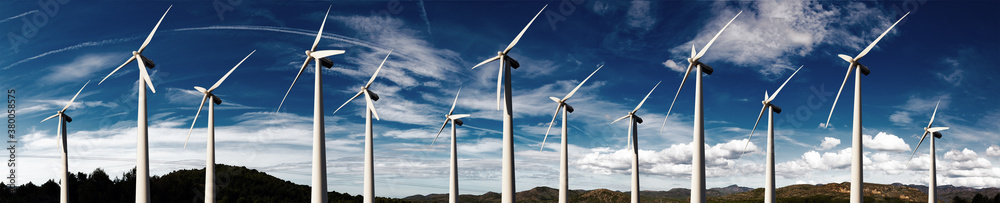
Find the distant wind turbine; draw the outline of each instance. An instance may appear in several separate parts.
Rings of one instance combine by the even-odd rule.
[[[715,71],[711,67],[699,61],[714,42],[725,30],[742,12],[741,10],[737,15],[732,18],[697,54],[694,45],[692,45],[691,57],[688,59],[689,65],[680,84],[662,125],[660,131],[662,131],[679,94],[693,68],[697,67],[696,76],[696,80],[693,139],[692,177],[691,180],[691,202],[706,202],[705,189],[705,154],[703,105],[702,86],[702,72],[710,75]]]
[[[742,153],[745,153],[754,132],[766,108],[767,109],[769,118],[768,123],[766,162],[766,176],[764,201],[767,203],[774,203],[776,199],[775,193],[774,158],[774,113],[781,113],[781,108],[771,103],[776,96],[783,88],[802,67],[801,65],[800,68],[795,71],[789,77],[772,95],[768,96],[766,91],[762,102],[763,106],[754,125],[745,145],[745,147]]]
[[[930,159],[928,195],[928,202],[936,202],[936,152],[935,139],[931,138],[930,141]],[[909,164],[909,160],[911,160],[917,149],[928,134],[932,134],[934,138],[940,139],[942,135],[939,131],[947,130],[950,127],[931,127],[933,123],[940,101],[938,101],[929,123],[924,129],[924,132],[921,138],[907,162],[907,167]]]
[[[328,202],[327,193],[325,131],[323,109],[322,82],[321,66],[331,68],[333,64],[332,60],[325,58],[331,56],[345,53],[345,50],[329,50],[315,51],[321,37],[332,4],[328,9],[312,46],[309,50],[305,51],[306,58],[299,71],[282,100],[277,110],[280,112],[281,107],[297,80],[311,61],[315,59],[315,68],[314,107],[313,130],[313,151],[312,160],[313,164],[312,168],[311,193],[311,202],[316,203],[324,203]]]
[[[123,64],[115,69],[100,81],[99,85],[118,70],[127,65],[133,61],[137,61],[140,74],[138,92],[137,144],[136,195],[136,203],[145,203],[150,201],[149,187],[148,134],[147,110],[146,85],[148,85],[151,92],[155,94],[155,89],[147,72],[147,68],[151,69],[155,67],[153,61],[142,55],[142,53],[151,40],[163,19],[172,7],[171,4],[151,32],[137,51],[132,51],[132,56]]]
[[[379,117],[374,107],[374,102],[379,99],[378,95],[368,89],[373,83],[392,51],[391,49],[390,51],[376,70],[370,79],[361,89],[357,94],[348,100],[334,111],[333,114],[334,114],[347,104],[359,96],[364,95],[366,103],[365,153],[364,178],[364,203],[373,203],[375,198],[374,193],[375,186],[374,185],[373,145],[372,116],[379,120]]]
[[[458,173],[457,169],[458,165],[457,160],[457,134],[456,125],[460,126],[464,123],[460,118],[471,116],[468,114],[453,114],[461,88],[459,88],[458,92],[457,92],[451,108],[446,116],[445,114],[446,119],[440,129],[438,134],[432,142],[431,145],[433,148],[434,143],[444,129],[448,122],[452,122],[451,132],[452,136],[451,137],[450,166],[450,175],[449,198],[449,203],[454,203],[458,202],[459,193],[458,184]]]
[[[632,144],[633,154],[632,170],[631,197],[631,203],[639,203],[639,197],[639,162],[637,141],[637,124],[641,123],[643,122],[641,118],[635,114],[641,107],[646,100],[660,83],[659,81],[637,106],[634,110],[630,112],[626,115],[613,121],[612,123],[628,118],[630,119],[630,122],[627,134],[631,136],[629,140]]]
[[[572,106],[566,103],[569,98],[574,95],[587,80],[603,67],[603,64],[602,64],[569,93],[564,98],[560,99],[556,97],[549,97],[557,103],[557,108],[551,121],[541,144],[540,151],[544,149],[545,142],[557,115],[562,111],[562,130],[560,160],[560,178],[559,201],[561,203],[566,203],[568,200],[568,137],[567,119],[568,113],[572,113],[574,109]]]
[[[60,185],[60,203],[68,203],[68,161],[67,140],[66,136],[67,131],[66,129],[67,123],[72,121],[71,117],[65,114],[65,111],[71,106],[73,102],[82,91],[90,82],[89,80],[74,96],[63,109],[59,111],[55,114],[40,121],[40,123],[58,116],[59,120],[57,136],[57,146],[59,146],[61,157],[61,164],[62,172],[60,176],[61,180]]]
[[[214,106],[222,104],[222,99],[212,93],[235,69],[251,55],[256,51],[254,50],[249,54],[221,78],[214,85],[207,89],[199,86],[193,87],[204,95],[194,118],[186,140],[184,146],[185,148],[197,119],[207,100],[211,100],[213,104],[209,104],[208,121],[207,131],[208,131],[206,152],[205,189],[205,198],[204,202],[209,203],[215,202],[215,191],[214,176],[215,172],[214,168],[215,162],[215,137]]]
[[[513,48],[532,23],[548,5],[545,5],[535,16],[503,51],[497,52],[497,56],[490,58],[475,65],[472,69],[493,61],[500,60],[500,65],[497,83],[497,109],[500,110],[501,96],[501,87],[507,87],[503,93],[504,97],[503,130],[503,144],[502,183],[501,194],[503,203],[511,203],[515,202],[514,156],[513,142],[512,103],[511,97],[512,88],[510,78],[510,68],[519,68],[519,63],[515,60],[506,54]],[[507,75],[506,79],[503,75]]]
[[[852,142],[851,189],[851,203],[859,203],[863,202],[863,165],[862,161],[863,151],[862,146],[861,93],[861,83],[860,76],[856,75],[855,79],[855,94],[852,136],[853,140]],[[829,127],[829,122],[843,88],[852,72],[856,67],[861,74],[868,75],[871,70],[858,61],[869,52],[892,28],[906,17],[910,13],[906,13],[897,21],[878,37],[873,42],[854,58],[843,54],[837,56],[850,63],[843,82],[836,96],[827,121],[823,126],[824,128]]]

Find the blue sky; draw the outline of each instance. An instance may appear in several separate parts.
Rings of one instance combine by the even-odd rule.
[[[1000,3],[984,1],[894,1],[724,2],[567,0],[563,1],[473,1],[219,2],[63,2],[55,9],[21,1],[0,3],[0,28],[6,36],[0,43],[0,87],[17,90],[18,182],[37,182],[57,178],[59,154],[56,145],[56,122],[37,123],[60,109],[85,82],[92,81],[67,112],[75,121],[69,124],[70,172],[89,172],[99,167],[117,176],[135,165],[136,65],[131,63],[99,86],[97,82],[135,51],[169,5],[173,5],[144,54],[157,63],[150,73],[158,92],[149,94],[150,173],[160,175],[174,170],[204,167],[206,118],[199,119],[187,149],[182,147],[201,95],[192,86],[210,86],[252,50],[257,51],[214,92],[225,101],[216,111],[217,163],[250,167],[299,184],[310,183],[313,69],[305,72],[279,113],[275,112],[321,22],[326,7],[333,5],[318,50],[343,49],[348,53],[332,57],[334,68],[323,69],[329,189],[358,195],[362,190],[364,102],[355,100],[334,116],[331,111],[352,96],[367,80],[389,50],[394,51],[371,89],[382,97],[375,105],[382,120],[375,121],[376,195],[393,197],[447,192],[448,145],[429,146],[458,88],[463,87],[456,112],[473,114],[458,131],[461,194],[500,191],[501,113],[495,110],[496,63],[472,70],[472,66],[502,50],[542,6],[549,4],[510,54],[523,66],[513,71],[517,191],[540,186],[558,187],[558,136],[550,136],[543,152],[537,149],[556,105],[546,97],[562,97],[600,64],[606,65],[568,102],[577,110],[570,115],[570,188],[627,190],[631,156],[627,153],[626,123],[608,124],[631,110],[655,83],[663,81],[638,113],[647,122],[639,125],[640,166],[644,191],[689,187],[694,81],[687,83],[662,134],[658,131],[682,76],[691,44],[701,48],[736,12],[743,11],[701,60],[716,69],[704,79],[708,187],[735,185],[763,188],[765,135],[758,130],[745,157],[738,158],[760,107],[761,93],[774,91],[800,64],[804,67],[773,102],[785,110],[776,117],[777,185],[849,181],[853,84],[847,85],[827,130],[822,128],[847,65],[837,54],[856,55],[907,10],[912,12],[862,60],[873,72],[863,78],[865,182],[925,184],[929,159],[926,140],[909,166],[905,164],[937,102],[942,101],[934,125],[951,127],[937,144],[939,184],[978,187],[1000,187],[1000,109],[998,91],[1000,32]]]

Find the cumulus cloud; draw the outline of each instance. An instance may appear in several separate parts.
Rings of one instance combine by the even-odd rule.
[[[898,151],[896,152],[908,151],[911,149],[909,145],[905,143],[902,139],[894,135],[883,132],[879,132],[874,138],[870,135],[863,135],[863,144],[866,148],[873,149],[881,151]]]
[[[668,60],[662,63],[663,65],[671,70],[675,71],[680,72],[686,71],[686,67],[681,65],[677,63],[673,60],[672,59],[668,59]]]
[[[690,175],[691,169],[692,154],[691,149],[693,145],[689,144],[674,144],[667,148],[658,151],[652,150],[639,150],[639,163],[640,173],[680,178]],[[711,177],[721,177],[760,172],[763,168],[756,166],[735,163],[735,159],[745,152],[750,153],[758,151],[758,147],[752,143],[743,151],[746,139],[741,140],[735,140],[710,146],[706,144],[705,153],[707,175]],[[633,149],[595,148],[574,163],[577,167],[594,173],[605,174],[630,174],[633,157]]]
[[[821,170],[840,169],[847,168],[851,163],[851,157],[852,153],[851,148],[846,148],[836,152],[829,152],[821,153],[814,151],[809,151],[803,154],[800,159],[787,162],[780,163],[776,165],[776,173],[786,178],[792,179],[802,177],[812,172]],[[868,157],[864,157],[864,162],[870,162]]]
[[[842,142],[838,139],[830,137],[824,137],[824,138],[821,144],[820,145],[820,150],[827,150],[832,148],[835,147],[841,143]]]
[[[991,145],[993,146],[988,147],[986,151],[986,154],[987,156],[1000,157],[1000,146],[996,145]]]
[[[910,116],[910,112],[904,111],[896,111],[896,112],[890,115],[890,121],[891,121],[896,125],[900,126],[904,126],[908,125],[912,123],[912,119]]]

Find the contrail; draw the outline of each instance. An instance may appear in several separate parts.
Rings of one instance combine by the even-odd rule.
[[[263,26],[210,26],[206,27],[184,28],[176,29],[172,31],[183,31],[206,30],[243,30],[266,31],[277,32],[310,36],[310,37],[315,36],[315,31],[302,29],[281,27]],[[340,35],[328,33],[324,33],[322,38],[340,41],[361,46],[375,50],[387,52],[389,49],[381,47],[376,44],[358,39],[348,37]],[[418,61],[419,60],[410,56],[402,54],[394,54],[394,56],[398,56],[409,60]]]
[[[52,54],[58,53],[66,51],[73,50],[85,47],[98,46],[108,44],[112,44],[124,42],[134,40],[139,38],[137,37],[133,37],[131,38],[107,39],[108,40],[86,42],[71,46],[51,51],[35,56],[18,61],[2,68],[5,70],[22,63],[26,62],[42,57]]]
[[[1,20],[0,19],[0,23],[15,19],[25,16],[29,14],[35,13],[39,11],[37,10],[32,10],[18,15]]]
[[[431,32],[431,28],[426,9],[423,0],[421,0],[417,2],[421,12],[421,16],[425,22],[425,23],[427,27],[428,34],[432,34]]]

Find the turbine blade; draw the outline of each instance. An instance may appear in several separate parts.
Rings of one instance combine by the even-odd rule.
[[[500,68],[498,73],[497,84],[497,97],[497,109],[499,112],[501,105],[502,101],[501,98],[502,98],[501,93],[502,84],[503,78],[502,80],[504,73],[505,63],[502,59],[504,58],[502,57],[501,56]]]
[[[327,20],[329,12],[332,7],[332,5],[330,5],[325,15],[320,28],[315,39],[310,51],[315,51],[316,47],[317,47],[320,40],[321,39],[323,30],[325,25],[325,21]]]
[[[363,94],[364,94],[364,91],[362,90],[354,96],[349,99],[343,104],[334,111],[333,114],[334,114],[340,110],[343,107],[354,99]]]
[[[769,102],[775,98],[776,96],[782,89],[794,76],[804,65],[801,66],[795,71],[789,77],[776,91],[775,93],[770,96],[767,100]]]
[[[548,97],[551,99],[549,100],[552,100],[557,103],[563,103],[561,99],[560,101],[560,99],[556,97],[550,97],[552,96]]]
[[[447,124],[450,119],[446,119],[439,130],[439,131],[433,140],[431,145],[429,146],[432,147],[440,135],[443,131]]]
[[[533,22],[544,10],[547,6],[547,3],[532,19],[522,30],[508,46],[503,52],[503,54],[507,54],[516,44]]]
[[[662,131],[665,126],[665,124],[668,119],[673,106],[675,104],[677,97],[678,99],[679,94],[692,70],[694,64],[690,63],[684,76],[681,83],[680,84],[673,100],[672,101],[664,120],[662,126],[661,124],[660,133],[662,133]]]
[[[146,69],[147,69],[142,59],[138,60],[137,61],[139,65],[141,81],[139,82],[145,82],[149,87],[153,94],[154,92],[155,94],[155,89],[153,85]],[[142,91],[146,91],[144,90],[139,90]]]
[[[342,54],[347,52],[344,50],[321,50],[323,51],[318,51],[312,52],[308,55],[312,57],[313,58],[325,58],[330,56]]]
[[[624,116],[615,120],[612,122],[611,122],[612,124],[618,121],[622,120],[631,116],[631,114]]]
[[[854,61],[855,60],[851,57],[847,55],[842,54],[838,54],[838,58],[839,57],[844,60],[850,63]]]
[[[366,108],[369,109],[376,119],[376,120],[380,120],[380,119],[374,107],[374,104],[370,96],[370,91],[366,90],[364,90],[365,94],[365,99],[367,104]]]
[[[704,48],[700,50],[698,54],[694,57],[694,61],[699,59],[705,54],[708,49],[714,42],[724,31],[742,12],[741,10],[737,15],[732,18],[718,33],[708,42]]]
[[[451,107],[447,115],[451,115],[454,111],[455,108],[457,104],[457,100],[460,94],[461,88],[460,86],[460,88],[457,92],[455,98]]]
[[[124,63],[115,69],[105,77],[99,82],[99,85],[108,78],[123,67],[125,66],[136,59],[136,56],[134,55]]]
[[[925,131],[921,137],[920,141],[918,143],[915,147],[912,153],[911,154],[910,158],[908,159],[907,166],[909,162],[915,154],[916,151],[919,147],[922,142],[927,136],[929,132],[925,130]]]
[[[548,135],[558,114],[562,107],[562,104],[558,104],[555,113],[554,113],[552,118],[547,129],[544,137],[543,138],[543,142],[541,143],[540,152],[544,149],[544,145],[547,139],[547,135]]]
[[[906,17],[909,13],[908,11],[907,13],[898,20],[885,31],[877,38],[867,47],[857,56],[853,59],[856,61],[858,60],[864,56],[882,39],[892,28]]]
[[[199,117],[200,113],[203,108],[206,101],[207,101],[208,95],[209,94],[205,94],[203,97],[202,101],[197,112],[196,111],[196,115],[193,120],[186,139],[185,142],[184,147],[182,147],[186,149],[186,145],[188,142],[190,138],[191,133],[198,117]]]
[[[938,109],[940,102],[940,100],[939,100],[936,105],[931,117],[930,122],[929,122],[927,127],[930,128],[935,118],[937,109]]]
[[[932,127],[934,128],[930,128],[926,131],[932,132],[936,132],[946,130],[951,128],[948,127]]]
[[[88,79],[88,82],[82,87],[81,88],[67,104],[60,112],[63,112],[70,107],[73,102],[87,85],[88,85],[90,81]]]
[[[166,15],[172,7],[172,5],[168,7],[168,8],[163,15],[156,25],[154,27],[150,34],[147,37],[141,46],[138,51],[140,53],[144,50],[150,41],[160,25],[162,21],[165,17]]]
[[[249,54],[242,60],[237,64],[209,89],[206,91],[211,91],[218,87],[232,72],[236,69],[251,55],[256,51],[254,50]]]
[[[39,122],[41,123],[52,118],[59,116],[59,113],[56,114],[46,118]]]
[[[748,139],[743,150],[740,155],[739,158],[741,158],[744,153],[745,153],[756,127],[757,127],[762,116],[767,107],[767,105],[764,105],[761,110],[756,121],[754,126],[748,137]]]
[[[392,50],[390,50],[390,51],[374,73],[368,82],[366,83],[365,88],[367,88],[373,83],[381,69],[392,52]]]
[[[633,113],[634,113],[641,108],[641,107],[655,89],[662,81],[661,81],[657,83],[644,98],[637,106],[632,112]]]
[[[696,49],[694,44],[692,44],[692,49],[690,57],[693,59],[697,54]]]
[[[476,69],[475,68],[490,62],[500,59],[500,55],[493,57],[483,61],[471,68],[474,69]]]
[[[839,90],[831,108],[831,110],[825,125],[824,124],[824,128],[828,128],[830,119],[834,110],[840,95],[853,69],[850,67],[853,67],[853,62],[849,67],[844,79],[842,85]]]
[[[459,119],[471,116],[470,114],[454,114],[452,115],[446,117],[453,120],[458,119]]]
[[[294,85],[297,81],[297,80],[301,75],[302,74],[312,58],[311,57],[307,57],[295,78],[286,92],[286,93],[281,102],[276,112],[280,112],[280,110],[290,91]],[[321,74],[317,72],[316,74]]]
[[[582,85],[598,71],[603,67],[603,64],[600,66],[586,78],[568,94],[562,99],[564,101],[568,99],[575,94],[576,91],[582,87]]]

